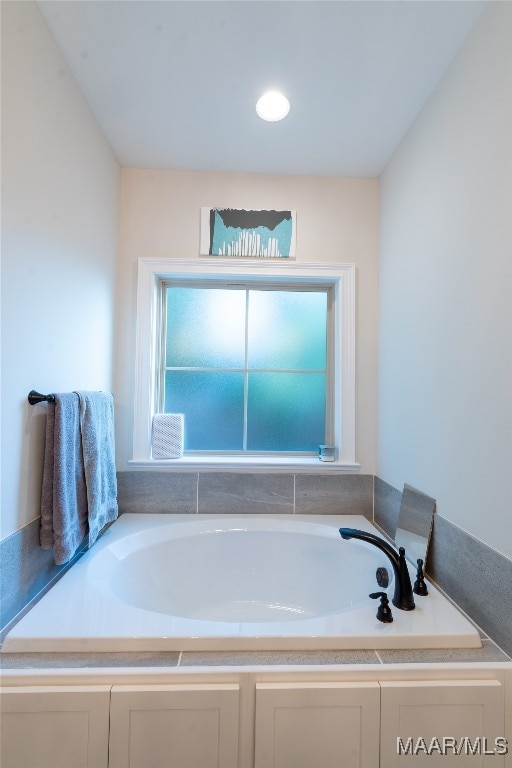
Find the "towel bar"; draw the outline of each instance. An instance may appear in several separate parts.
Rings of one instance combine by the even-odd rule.
[[[42,402],[53,402],[55,399],[55,395],[53,394],[44,395],[34,390],[31,390],[28,395],[28,400],[29,404],[34,405],[38,404]]]

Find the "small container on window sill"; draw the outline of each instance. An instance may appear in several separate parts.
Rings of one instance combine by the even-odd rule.
[[[331,445],[319,445],[319,460],[323,462],[334,462],[335,458],[335,446]]]

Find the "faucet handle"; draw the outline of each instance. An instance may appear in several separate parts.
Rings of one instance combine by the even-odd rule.
[[[424,579],[424,575],[423,566],[424,562],[421,558],[417,560],[417,569],[416,580],[414,584],[413,591],[417,595],[424,596],[428,595],[428,590]]]
[[[389,602],[388,595],[384,592],[375,592],[369,594],[369,598],[376,599],[380,598],[380,603],[376,615],[378,620],[384,623],[389,623],[393,622],[392,612],[389,606]]]

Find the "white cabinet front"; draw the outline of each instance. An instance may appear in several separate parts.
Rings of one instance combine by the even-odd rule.
[[[230,684],[208,685],[184,685],[148,686],[116,686],[112,687],[110,734],[110,768],[238,768],[239,686]]]
[[[1,768],[108,768],[108,741],[110,686],[24,686],[3,688],[1,696]]]
[[[409,765],[415,768],[490,766],[504,768],[510,733],[505,720],[505,684],[496,679],[372,681],[257,682],[241,675],[237,683],[180,683],[164,685],[18,686],[1,688],[1,768],[398,768]]]
[[[496,680],[459,680],[455,681],[425,681],[381,682],[381,751],[381,768],[397,768],[408,765],[418,768],[432,768],[436,765],[451,767],[493,766],[499,768],[504,765],[505,744],[504,697],[502,684]]]
[[[379,708],[380,688],[377,682],[341,683],[296,683],[256,684],[255,768],[379,768]]]

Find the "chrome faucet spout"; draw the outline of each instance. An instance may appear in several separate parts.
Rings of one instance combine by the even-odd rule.
[[[394,595],[392,601],[395,606],[402,610],[413,610],[415,606],[412,588],[407,563],[405,557],[405,549],[401,546],[397,552],[394,547],[382,538],[374,534],[362,530],[347,528],[340,528],[339,531],[342,538],[346,540],[353,539],[358,539],[366,542],[378,548],[387,556],[391,563],[393,568],[395,583]]]

